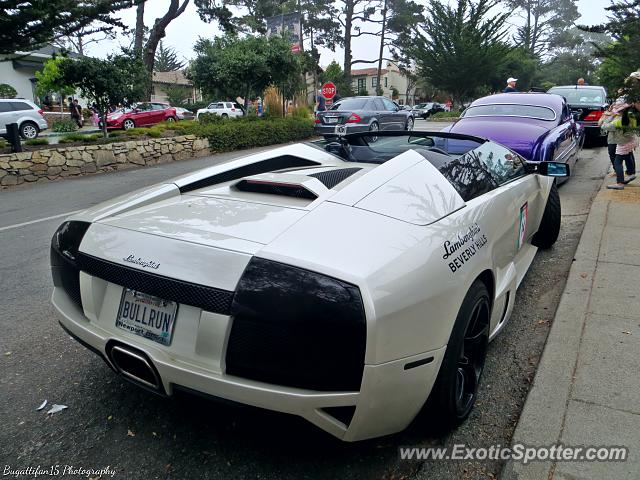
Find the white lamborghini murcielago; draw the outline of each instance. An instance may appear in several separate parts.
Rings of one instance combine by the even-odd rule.
[[[510,317],[518,287],[539,248],[548,248],[556,241],[560,226],[560,201],[553,177],[568,176],[568,165],[550,162],[528,163],[511,150],[485,139],[455,134],[423,132],[380,132],[339,136],[323,144],[295,144],[235,159],[116,199],[72,216],[59,227],[52,239],[53,304],[59,312],[61,327],[85,346],[100,355],[111,368],[136,384],[165,396],[181,389],[300,416],[343,441],[361,440],[404,430],[427,403],[448,426],[456,426],[468,416],[475,401],[489,343]]]

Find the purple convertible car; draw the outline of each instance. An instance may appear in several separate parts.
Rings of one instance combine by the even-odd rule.
[[[531,161],[551,161],[567,163],[572,168],[577,160],[585,139],[584,128],[576,122],[564,98],[558,95],[541,93],[508,93],[488,96],[474,101],[463,113],[458,121],[443,131],[482,137],[495,141],[511,149]]]

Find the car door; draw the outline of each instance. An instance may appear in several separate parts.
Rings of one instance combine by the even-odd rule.
[[[152,103],[152,122],[155,124],[164,121],[166,117],[166,113],[167,105],[159,103]]]
[[[553,131],[557,130],[557,138],[552,161],[567,163],[571,166],[575,164],[580,147],[577,134],[577,128],[570,107],[565,104],[563,108],[559,126]]]
[[[152,120],[153,112],[152,114],[151,104],[145,102],[137,105],[132,114],[134,121],[136,126],[143,126],[153,124]]]
[[[396,105],[390,100],[386,98],[382,98],[382,100],[385,110],[384,116],[385,120],[385,129],[400,130],[404,129],[404,122],[405,118],[403,114],[398,113],[398,109]]]

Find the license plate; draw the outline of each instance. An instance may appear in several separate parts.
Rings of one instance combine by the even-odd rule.
[[[124,288],[122,295],[119,309],[116,319],[116,327],[122,329],[164,345],[170,345],[178,306],[176,302],[166,300],[130,289]]]
[[[337,123],[338,121],[338,117],[325,117],[325,119],[326,123],[333,124]]]

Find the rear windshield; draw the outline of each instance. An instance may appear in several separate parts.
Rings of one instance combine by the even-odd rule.
[[[599,88],[579,88],[581,89],[573,88],[551,88],[548,93],[556,94],[565,97],[569,105],[603,105],[606,100],[605,95],[603,90]]]
[[[492,104],[490,105],[482,105],[472,106],[465,110],[461,117],[497,116],[510,116],[531,118],[550,121],[556,119],[556,115],[554,110],[548,107],[529,105],[505,104]]]
[[[335,103],[331,108],[331,110],[363,110],[368,100],[369,99],[352,98],[348,98]]]

